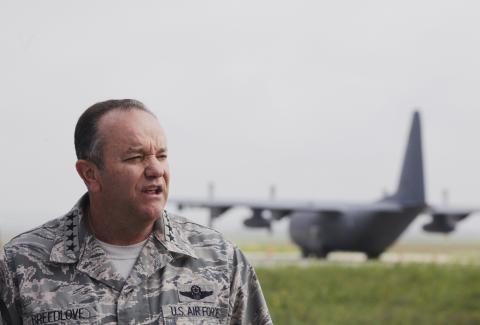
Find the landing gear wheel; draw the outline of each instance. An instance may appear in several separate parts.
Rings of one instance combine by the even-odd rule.
[[[316,251],[315,252],[315,257],[319,258],[320,259],[325,259],[327,256],[329,252],[328,250],[324,249],[320,249]]]
[[[378,260],[381,254],[381,252],[366,252],[367,258],[369,260]]]

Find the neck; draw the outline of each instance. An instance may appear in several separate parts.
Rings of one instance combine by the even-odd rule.
[[[153,230],[154,222],[143,223],[133,216],[122,213],[116,213],[113,211],[106,211],[90,201],[90,206],[87,213],[87,223],[94,237],[106,243],[124,246],[139,243],[147,239]]]

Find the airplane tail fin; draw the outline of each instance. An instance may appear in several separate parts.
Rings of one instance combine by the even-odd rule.
[[[405,206],[425,206],[424,172],[423,165],[420,114],[418,111],[414,111],[413,117],[409,136],[404,158],[403,165],[399,182],[397,192],[389,198]]]

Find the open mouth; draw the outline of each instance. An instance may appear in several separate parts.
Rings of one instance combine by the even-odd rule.
[[[158,186],[148,186],[143,188],[142,191],[144,193],[151,195],[157,195],[161,193],[162,193],[162,188],[159,184]]]

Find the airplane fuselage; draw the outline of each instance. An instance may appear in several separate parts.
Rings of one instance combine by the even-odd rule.
[[[290,226],[289,230],[291,238],[301,249],[304,256],[310,256],[325,257],[330,251],[356,251],[366,253],[368,257],[373,258],[377,257],[393,243],[424,208],[416,207],[414,208],[405,208],[402,212],[394,213],[381,212],[375,213],[360,211],[347,211],[339,215],[332,215],[327,213],[297,212],[290,215]]]

